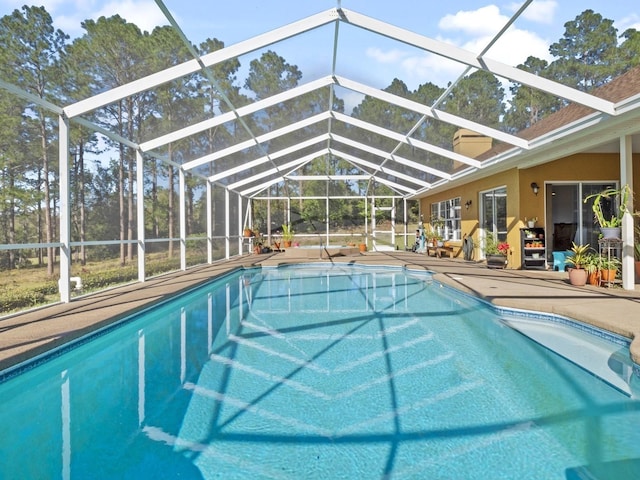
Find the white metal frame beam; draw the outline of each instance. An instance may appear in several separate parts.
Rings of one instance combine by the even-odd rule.
[[[331,86],[330,99],[334,84],[355,91],[457,126],[469,129],[526,150],[531,147],[527,141],[482,125],[344,78],[335,76],[339,26],[341,21],[465,65],[470,68],[482,69],[504,78],[544,91],[614,116],[617,111],[613,103],[510,66],[484,57],[454,46],[392,25],[343,8],[328,10],[170,68],[65,107],[63,111],[68,117],[73,119],[78,116],[132,95],[195,72],[331,23],[335,22],[333,67],[331,75],[222,115],[151,140],[139,146],[120,138],[116,139],[146,152],[220,124],[325,86]],[[270,137],[286,131],[286,127],[277,133],[273,132],[187,163],[181,167],[189,170],[233,152],[260,145]],[[450,158],[452,153],[428,143],[412,139],[410,133],[395,133],[390,137],[402,142]],[[461,156],[453,159],[480,169],[481,166]],[[334,113],[334,118],[341,114],[331,111],[331,105],[325,114]],[[303,128],[297,121],[290,129]],[[392,158],[393,151],[383,157],[386,161]],[[264,152],[268,162],[270,158],[269,152]],[[371,126],[369,130],[374,131],[377,127]],[[12,88],[11,84],[0,87]],[[438,175],[446,180],[446,175]]]
[[[451,60],[480,70],[484,70],[506,79],[552,94],[610,115],[616,115],[614,103],[547,79],[497,61],[486,58],[480,58],[473,53],[450,44],[427,37],[346,9],[342,9],[341,21],[357,26],[364,29],[413,46]]]
[[[428,117],[462,128],[472,130],[481,134],[525,149],[529,148],[527,140],[506,133],[440,110],[437,110],[425,105],[361,83],[339,76],[335,76],[335,81],[337,85],[352,91],[366,95],[427,116]]]
[[[238,181],[229,185],[229,189],[235,190],[240,187],[254,182],[274,174],[280,173],[278,181],[283,181],[286,174],[282,174],[282,170],[289,170],[294,171],[314,159],[327,153],[327,149],[325,148],[321,150],[307,155],[282,165],[279,169],[273,168],[250,177]],[[240,192],[241,196],[245,194],[244,192]],[[277,181],[273,183],[278,183]]]
[[[431,153],[477,168],[481,168],[483,164],[479,161],[471,158],[422,141],[412,139],[408,139],[402,135],[394,132],[342,114],[335,114],[336,118],[349,124],[392,139]],[[450,178],[450,174],[434,168],[426,166],[414,161],[403,159],[403,162],[399,162],[430,173],[443,178]],[[388,152],[384,152],[384,157],[398,159],[403,158]],[[337,140],[338,138],[345,139],[345,137],[333,135],[333,138]],[[359,142],[355,142],[361,145],[365,145]]]
[[[301,20],[205,55],[199,57],[202,64],[196,59],[188,61],[142,78],[78,102],[64,108],[65,114],[70,118],[75,117],[113,103],[125,98],[199,71],[203,67],[210,67],[220,63],[268,46],[272,44],[336,21],[335,8],[305,18]]]
[[[269,157],[263,156],[251,161],[243,163],[243,164],[229,169],[209,177],[209,181],[215,181],[222,180],[232,175],[234,175],[248,169],[254,168],[260,165],[284,156],[314,145],[330,138],[328,134],[323,134],[311,139],[272,153]]]
[[[317,123],[327,120],[330,116],[330,112],[324,112],[303,120],[290,124],[285,127],[271,131],[265,134],[255,137],[255,139],[248,140],[211,154],[184,163],[183,168],[189,170],[207,163],[223,158],[227,156],[256,146],[256,141],[261,144]],[[273,154],[268,154],[269,159],[273,159]]]
[[[325,112],[294,123],[281,129],[275,130],[257,138],[261,142],[271,140],[316,123],[326,120],[332,116],[338,120],[365,129],[374,133],[407,143],[407,144],[477,168],[482,166],[480,162],[467,157],[418,140],[408,140],[402,135],[340,113]],[[335,140],[383,158],[389,158],[396,162],[446,179],[450,178],[450,174],[396,155],[391,155],[387,152],[335,135],[323,134],[277,152],[251,160],[231,169],[209,177],[209,181],[216,181],[223,180],[229,176],[257,166],[314,144],[330,139]],[[187,170],[254,146],[253,140],[250,140],[186,163],[182,166]],[[401,176],[398,171],[396,175]]]
[[[348,138],[333,134],[332,137],[335,141],[343,144],[366,152],[382,158],[389,158],[394,162],[404,165],[422,172],[427,173],[446,179],[452,178],[450,175],[430,167],[427,167],[419,163],[404,158],[398,155],[393,155],[389,157],[389,154],[385,151],[377,149]],[[416,184],[416,179],[411,180]],[[377,167],[381,167],[381,165],[377,165]]]
[[[399,178],[423,187],[428,187],[430,184],[405,174],[399,173],[375,163],[364,160],[352,155],[335,149],[331,149],[331,153],[336,156],[342,158],[360,166],[374,169],[375,171]],[[406,187],[400,188],[400,185],[395,182],[391,182],[395,185],[398,185],[398,189],[411,193],[416,190]],[[368,179],[375,178],[375,180],[381,180],[381,177],[374,175],[370,175]]]
[[[144,151],[152,150],[168,144],[202,132],[234,120],[237,116],[232,112],[227,112],[197,123],[145,142],[140,144],[140,148]],[[333,80],[331,76],[327,76],[320,79],[313,81],[307,83],[283,92],[236,109],[236,113],[240,116],[244,116],[249,115],[294,98],[328,86],[333,84]]]

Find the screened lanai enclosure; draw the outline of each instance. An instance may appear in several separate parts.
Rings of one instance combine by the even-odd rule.
[[[3,225],[6,234],[1,248],[3,269],[46,267],[62,302],[69,302],[78,284],[99,289],[114,281],[143,281],[156,274],[250,253],[254,241],[272,247],[288,226],[301,246],[364,243],[372,250],[403,249],[412,245],[416,226],[431,213],[419,211],[418,198],[431,190],[547,147],[549,139],[528,140],[515,135],[520,126],[501,108],[485,111],[475,102],[477,85],[498,92],[502,106],[508,93],[525,88],[561,105],[579,104],[601,116],[617,116],[622,110],[614,103],[540,75],[532,68],[519,67],[503,52],[514,47],[507,37],[534,2],[525,0],[479,47],[463,48],[425,34],[411,14],[413,1],[399,1],[382,16],[380,7],[357,1],[362,13],[338,2],[308,2],[270,17],[250,2],[227,17],[211,6],[173,0],[155,0],[147,16],[157,24],[147,30],[129,22],[125,14],[86,20],[70,35],[57,27],[44,7],[24,7],[2,18],[3,61],[0,67],[0,100],[4,106],[2,139]],[[452,138],[462,128],[507,146],[499,156],[477,159],[454,152]],[[375,67],[385,53],[403,55],[410,67],[386,76]],[[117,272],[95,277],[96,262],[115,262]],[[454,205],[449,212],[454,218],[461,206]],[[243,230],[253,231],[248,241]]]

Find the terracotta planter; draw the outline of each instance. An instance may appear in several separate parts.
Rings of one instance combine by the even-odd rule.
[[[362,243],[360,244],[359,245],[359,251],[362,253],[367,251],[367,245],[363,243]]]
[[[486,256],[487,267],[491,269],[504,269],[507,263],[507,259],[506,255],[498,254],[490,254]]]
[[[575,268],[570,268],[568,272],[570,284],[576,286],[582,286],[586,285],[588,275],[586,271],[587,270]]]
[[[284,242],[283,240],[283,247],[286,248],[291,248],[292,244],[292,241],[288,240],[290,241],[285,240]]]
[[[252,230],[248,228],[245,228],[243,232],[243,236],[248,238],[252,236]]]
[[[587,282],[589,285],[598,286],[600,285],[600,272],[598,271],[594,271],[596,272],[590,273],[588,275]]]
[[[640,261],[635,261],[635,271],[636,279],[639,280],[640,280]]]
[[[613,269],[614,270],[608,269],[606,270],[602,270],[600,271],[601,277],[601,281],[604,282],[612,282],[615,280],[616,276],[617,270]]]

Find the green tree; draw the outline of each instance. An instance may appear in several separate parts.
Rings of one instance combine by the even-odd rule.
[[[82,25],[86,32],[83,36],[75,40],[71,47],[73,61],[84,70],[90,79],[91,90],[95,93],[126,84],[150,72],[147,60],[152,54],[147,43],[138,27],[116,15],[109,18],[101,17],[96,21],[87,19]],[[120,251],[120,260],[122,264],[132,259],[134,246],[130,241],[127,245],[124,240],[133,240],[135,228],[134,197],[135,153],[122,144],[114,144],[119,153],[118,184],[121,246]],[[143,123],[150,114],[148,92],[143,92],[125,98],[96,112],[98,118],[108,129],[115,129],[118,134],[133,141],[139,141]]]
[[[260,59],[251,61],[249,66],[250,70],[245,83],[245,87],[255,93],[256,99],[264,99],[285,91],[297,86],[299,81],[302,77],[302,73],[297,66],[288,64],[285,59],[273,51],[267,51],[261,55]]]
[[[510,87],[512,98],[509,103],[509,107],[505,114],[504,121],[508,131],[514,133],[529,127],[544,117],[560,108],[561,104],[559,99],[550,94],[528,86],[519,84],[515,84]],[[530,56],[524,63],[517,67],[521,69],[538,76],[544,77],[549,74],[548,64],[545,60]]]
[[[356,106],[351,113],[353,117],[383,128],[404,133],[408,132],[420,118],[419,114],[396,105],[374,97],[365,96],[361,103]],[[347,130],[346,136],[366,145],[388,152],[392,151],[398,145],[398,141],[360,128],[350,126]],[[404,82],[396,78],[383,91],[408,99],[412,95]],[[381,162],[380,157],[354,148],[347,147],[345,152],[375,163]],[[363,167],[359,167],[366,173],[374,173]],[[395,164],[393,168],[399,168]]]
[[[0,19],[0,43],[3,47],[2,62],[2,77],[39,98],[53,102],[61,84],[60,56],[64,53],[67,37],[62,31],[54,29],[52,19],[44,7],[33,7],[25,6],[20,10],[16,10],[11,14]],[[53,186],[56,178],[55,159],[51,154],[52,146],[56,138],[53,121],[44,109],[34,104],[26,107],[25,113],[30,130],[32,153],[35,157],[40,159],[41,165],[37,173],[43,190],[44,222],[45,242],[54,243],[54,220],[53,216],[54,194]],[[54,272],[55,255],[53,247],[47,247],[47,272],[51,277]]]
[[[450,150],[452,146],[452,140],[457,127],[454,125],[426,116],[424,120],[413,134],[414,138],[442,148]],[[420,85],[413,93],[411,99],[427,106],[432,106],[444,93],[445,89],[430,82]],[[452,164],[451,160],[442,157],[433,153],[418,149],[412,149],[410,157],[418,162],[446,172],[450,169]],[[439,178],[429,173],[423,172],[416,172],[416,178],[430,182],[436,181]],[[403,147],[407,149],[410,147]]]
[[[16,97],[3,90],[0,94],[0,223],[0,232],[2,243],[11,244],[16,244],[16,219],[19,208],[19,198],[27,193],[27,185],[20,180],[26,177],[28,171],[25,167],[24,160],[18,140],[22,126],[22,117],[23,105]],[[0,264],[11,269],[16,267],[16,250],[5,250],[3,260]]]
[[[486,126],[499,129],[501,125],[501,119],[504,112],[504,90],[500,82],[492,73],[483,70],[479,70],[461,79],[451,91],[445,101],[444,109],[448,112],[473,121]]]
[[[620,37],[625,39],[619,47],[618,62],[622,69],[620,73],[622,73],[636,66],[640,65],[640,31],[631,28],[624,31]]]
[[[550,53],[556,58],[550,66],[552,77],[560,82],[583,91],[587,91],[600,86],[607,82],[621,71],[617,61],[617,30],[610,19],[605,19],[599,14],[588,8],[572,21],[565,23],[565,31],[563,36],[559,41],[552,44],[549,49]]]

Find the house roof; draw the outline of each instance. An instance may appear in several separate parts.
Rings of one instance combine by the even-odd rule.
[[[637,107],[640,100],[640,67],[635,67],[591,92],[594,96],[614,103],[619,114],[615,116],[605,115],[585,105],[572,103],[554,113],[543,118],[531,126],[516,133],[517,137],[527,140],[533,148],[527,152],[517,151],[511,144],[499,143],[476,158],[483,164],[495,166],[497,158],[502,167],[526,168],[551,161],[574,153],[595,151],[619,152],[619,138],[623,135],[631,135],[633,140],[633,151],[640,151],[640,139]],[[470,173],[469,178],[477,178],[478,171],[475,176]]]
[[[583,105],[577,104],[571,104],[543,118],[531,126],[523,130],[519,131],[516,135],[521,138],[528,140],[535,139],[597,112],[593,109]],[[592,91],[593,95],[617,104],[640,93],[640,67],[634,67],[625,73],[615,78],[608,83]],[[489,158],[509,148],[507,145],[499,145],[482,156],[484,159]]]

